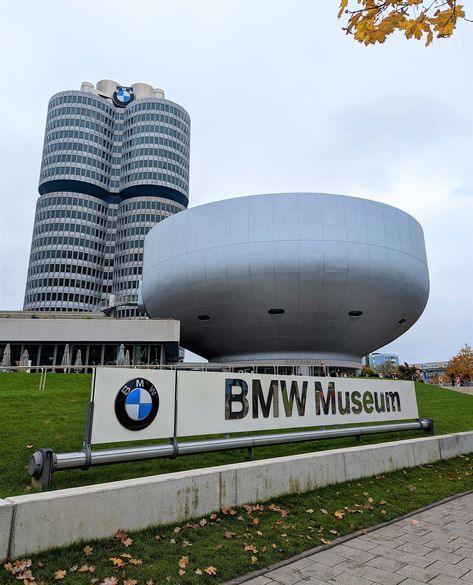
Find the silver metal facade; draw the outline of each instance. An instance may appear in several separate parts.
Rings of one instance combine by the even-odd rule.
[[[221,201],[193,208],[170,218],[153,228],[145,239],[142,298],[149,316],[171,316],[181,321],[181,345],[211,360],[219,361],[296,359],[300,360],[321,359],[359,367],[361,357],[397,338],[415,323],[425,308],[429,293],[429,278],[422,227],[413,217],[391,206],[359,198],[319,193],[283,193],[251,196]]]
[[[117,107],[104,87],[116,87],[116,83],[106,80],[97,84],[98,91],[90,84],[83,84],[84,91],[65,91],[53,96],[49,102],[39,186],[40,197],[37,203],[24,305],[25,310],[50,310],[91,311],[114,306],[117,317],[141,316],[136,307],[138,283],[141,277],[144,238],[149,229],[167,216],[185,209],[188,204],[190,117],[182,107],[164,98],[163,92],[142,84],[137,84],[137,98],[125,107]]]

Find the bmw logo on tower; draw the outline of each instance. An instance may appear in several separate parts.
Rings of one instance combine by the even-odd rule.
[[[113,94],[113,102],[115,106],[120,107],[125,107],[134,100],[134,94],[133,87],[129,87],[117,86],[116,90]]]
[[[131,431],[139,431],[144,429],[150,425],[154,420],[157,414],[159,407],[159,396],[156,388],[151,382],[143,378],[137,378],[129,381],[120,388],[115,400],[115,413],[118,420],[122,426]]]

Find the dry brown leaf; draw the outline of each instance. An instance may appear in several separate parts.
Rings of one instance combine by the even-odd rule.
[[[128,547],[132,545],[133,544],[133,540],[129,537],[123,540],[122,539],[122,544],[126,547]]]
[[[217,515],[218,514],[212,513],[209,518],[210,518],[211,521],[215,521],[218,517]]]
[[[201,575],[203,574],[202,570],[198,568],[199,569],[197,569],[193,572],[197,575]]]
[[[324,538],[320,537],[320,541],[324,544],[328,545],[332,545],[333,543],[332,541]]]
[[[102,583],[100,584],[103,585],[119,585],[119,581],[118,581],[117,577],[113,576],[114,577],[106,577]]]
[[[236,533],[229,531],[225,531],[224,534],[224,538],[227,539],[231,539],[236,537]]]
[[[120,557],[130,559],[132,558],[132,555],[128,553],[122,553],[120,556]]]
[[[54,577],[55,580],[63,580],[67,574],[67,571],[65,570],[59,570],[55,572]]]
[[[188,566],[189,562],[189,556],[185,555],[187,556],[182,556],[180,560],[179,559],[178,564],[181,569],[185,569]]]
[[[83,550],[83,551],[86,556],[90,556],[93,552],[93,547],[86,545]]]
[[[124,580],[123,585],[137,585],[138,581],[134,579],[130,579],[128,580]]]
[[[185,575],[186,571],[182,569],[179,569],[178,574],[181,576]]]
[[[343,519],[344,515],[345,517],[345,512],[341,510],[339,510],[334,513],[334,516],[339,519]]]
[[[123,560],[119,558],[113,557],[108,559],[111,561],[112,561],[113,565],[116,566],[120,567],[124,565],[125,564]]]
[[[212,576],[216,574],[217,572],[217,571],[216,567],[212,566],[208,566],[205,570],[205,573]]]
[[[420,522],[414,519],[410,521],[410,524],[413,526],[415,526]]]
[[[132,565],[139,566],[143,564],[143,560],[141,559],[137,559],[131,558],[129,561]]]
[[[251,556],[251,560],[252,564],[255,564],[258,560],[257,556]]]

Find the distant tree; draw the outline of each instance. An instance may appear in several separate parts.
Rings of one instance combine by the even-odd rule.
[[[456,0],[356,0],[340,0],[339,18],[347,14],[346,26],[342,29],[348,34],[352,34],[355,40],[366,45],[384,42],[388,36],[397,30],[402,31],[407,39],[414,38],[420,40],[425,37],[427,47],[433,42],[434,34],[438,38],[446,38],[452,36],[459,19],[466,20],[463,5],[457,4]]]
[[[377,373],[373,371],[371,367],[367,365],[363,365],[361,369],[361,375],[365,377],[377,377],[378,375]]]
[[[448,363],[446,372],[448,376],[452,377],[461,376],[468,376],[470,380],[473,379],[473,349],[466,343],[460,350],[458,354],[453,357]]]
[[[388,360],[382,363],[378,366],[377,366],[376,370],[381,376],[386,377],[392,377],[396,374],[397,370],[397,365],[392,362]]]
[[[407,380],[412,380],[416,378],[417,371],[415,367],[413,366],[409,366],[406,361],[404,364],[399,366],[398,370],[398,374],[399,378]]]

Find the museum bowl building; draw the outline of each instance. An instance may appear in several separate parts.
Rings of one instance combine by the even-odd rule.
[[[422,227],[412,216],[391,206],[361,198],[319,193],[283,193],[258,195],[218,201],[187,210],[166,219],[151,230],[145,240],[142,291],[144,307],[151,317],[172,317],[181,321],[181,345],[211,361],[238,363],[304,364],[309,366],[337,368],[344,372],[359,368],[362,357],[394,340],[412,327],[424,310],[429,296],[429,277]]]

